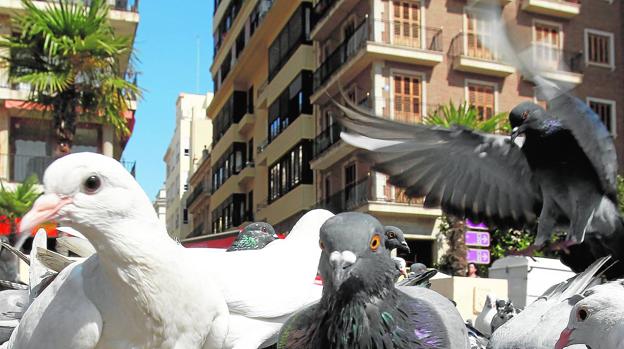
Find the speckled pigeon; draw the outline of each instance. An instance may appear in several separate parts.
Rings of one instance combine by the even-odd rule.
[[[273,228],[270,224],[262,222],[255,222],[246,226],[239,234],[231,246],[225,251],[229,252],[234,251],[248,250],[261,249],[271,242],[278,238]]]
[[[278,342],[278,348],[454,348],[458,349],[469,348],[467,333],[461,317],[451,303],[446,298],[426,288],[412,287],[394,288],[394,266],[387,249],[383,248],[385,241],[384,227],[374,217],[361,213],[351,212],[337,215],[327,220],[321,228],[320,237],[321,254],[319,268],[323,281],[323,296],[319,302],[294,314],[283,327]]]

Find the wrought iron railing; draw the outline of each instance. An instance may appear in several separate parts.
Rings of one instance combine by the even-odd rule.
[[[342,130],[342,126],[337,123],[333,123],[333,124],[324,129],[320,134],[315,137],[314,142],[313,154],[313,158],[316,158],[323,154],[323,153],[340,140],[340,133]]]
[[[452,41],[450,53],[451,57],[464,56],[484,60],[498,62],[502,62],[504,59],[501,53],[497,42],[493,35],[462,32],[455,36]]]
[[[578,73],[583,73],[583,51],[571,51],[553,47],[542,43],[536,42],[531,46],[533,59],[538,69],[549,71],[558,71]]]

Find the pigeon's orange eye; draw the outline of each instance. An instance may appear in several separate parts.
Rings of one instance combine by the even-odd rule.
[[[321,241],[319,241],[319,248],[320,246],[321,250],[324,250],[325,248],[324,243]]]
[[[370,241],[369,245],[371,249],[371,250],[376,251],[380,245],[381,243],[381,237],[378,235],[374,235]]]
[[[580,308],[577,312],[577,320],[581,322],[586,320],[589,316],[589,312],[584,308]]]

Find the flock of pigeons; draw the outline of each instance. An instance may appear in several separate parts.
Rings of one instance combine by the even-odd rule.
[[[513,131],[511,137],[484,134],[457,126],[449,129],[420,125],[407,125],[364,113],[356,107],[339,106],[345,114],[337,119],[344,127],[343,140],[362,149],[376,170],[390,175],[390,183],[405,188],[408,196],[425,197],[425,206],[439,206],[449,214],[482,222],[501,228],[526,228],[538,230],[534,248],[541,248],[557,229],[568,233],[564,241],[556,244],[563,262],[579,274],[551,288],[517,315],[493,317],[478,329],[464,322],[451,301],[426,287],[433,270],[396,283],[401,267],[389,252],[394,248],[409,249],[399,228],[383,225],[371,215],[353,212],[335,215],[325,210],[313,210],[303,215],[285,239],[277,239],[271,225],[256,222],[246,227],[230,249],[185,248],[170,238],[141,187],[116,160],[93,153],[70,154],[50,164],[43,178],[45,192],[21,222],[20,231],[29,232],[40,223],[53,219],[68,228],[56,244],[80,257],[68,258],[47,249],[45,232],[37,233],[29,256],[20,253],[19,244],[29,235],[24,233],[17,248],[2,244],[30,265],[29,285],[0,281],[0,286],[13,289],[0,292],[0,344],[1,349],[74,348],[221,348],[252,349],[273,346],[284,348],[560,349],[565,348],[624,349],[624,262],[624,221],[618,210],[616,185],[617,161],[612,138],[597,116],[584,103],[536,76],[535,83],[551,91],[548,111],[533,103],[522,103],[511,111],[509,118]],[[323,284],[314,281],[319,274]]]

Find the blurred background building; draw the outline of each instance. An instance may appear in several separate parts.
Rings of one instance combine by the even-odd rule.
[[[336,109],[331,100],[350,102],[382,116],[405,122],[420,122],[441,104],[466,102],[475,107],[482,119],[508,110],[524,100],[543,103],[533,84],[502,56],[495,39],[499,34],[491,19],[490,5],[497,5],[518,53],[535,61],[544,76],[569,88],[595,110],[616,139],[618,153],[622,153],[624,145],[617,137],[617,130],[623,127],[621,113],[616,107],[624,102],[620,92],[624,83],[622,72],[622,16],[624,6],[621,2],[604,0],[588,4],[575,0],[449,0],[445,1],[333,0],[308,1],[276,0],[215,0],[213,23],[215,54],[211,70],[215,88],[214,98],[206,111],[213,121],[212,150],[202,161],[190,180],[191,194],[187,202],[193,216],[201,216],[191,228],[193,243],[209,245],[228,238],[243,222],[264,220],[274,225],[277,232],[287,232],[305,211],[315,207],[326,208],[335,213],[354,210],[372,213],[385,224],[398,226],[404,230],[413,253],[405,258],[431,265],[437,261],[445,246],[437,239],[436,222],[441,210],[424,208],[421,200],[408,199],[401,189],[389,185],[385,176],[375,172],[357,157],[357,151],[340,140],[340,126],[333,121]]]

